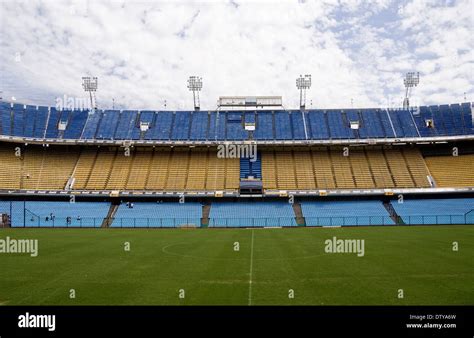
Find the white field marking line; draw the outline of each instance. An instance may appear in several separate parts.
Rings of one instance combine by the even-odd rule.
[[[236,261],[242,261],[246,258],[229,258],[211,257],[207,257],[192,255],[188,255],[169,251],[169,248],[177,245],[188,244],[187,242],[177,242],[179,243],[174,243],[166,245],[162,248],[162,252],[168,255],[179,257],[195,259],[206,260],[213,260]],[[258,258],[253,260],[260,261],[284,261],[301,260],[310,259],[326,255],[326,253],[314,255],[306,256],[292,257],[284,258]],[[293,240],[285,239],[288,241],[297,241]],[[218,240],[221,241],[228,241],[226,240]]]
[[[250,261],[249,286],[249,292],[248,305],[250,306],[252,301],[251,296],[252,298],[252,284],[253,266],[253,257],[254,239],[254,231],[252,228],[251,250]]]

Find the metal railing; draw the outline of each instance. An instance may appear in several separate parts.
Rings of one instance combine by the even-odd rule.
[[[260,218],[252,218],[247,217],[243,218],[209,218],[209,227],[279,227],[296,226],[298,225],[294,217],[282,217]]]
[[[231,218],[209,218],[208,220],[197,217],[169,218],[115,218],[109,219],[101,217],[40,217],[32,213],[25,213],[25,217],[12,217],[12,227],[59,227],[84,228],[101,227],[103,223],[112,228],[166,228],[189,227],[199,227],[203,226],[227,228],[244,227],[292,227],[299,226],[295,217],[275,217],[263,218],[253,217]],[[408,225],[443,225],[466,224],[474,224],[474,209],[465,214],[449,215],[434,215],[402,216],[397,218],[386,216],[352,216],[330,217],[304,217],[305,225],[311,227],[336,226],[379,226],[403,224]]]

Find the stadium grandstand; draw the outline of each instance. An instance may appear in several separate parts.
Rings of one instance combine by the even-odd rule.
[[[1,101],[0,106],[0,209],[4,226],[113,227],[243,227],[426,224],[464,224],[473,222],[474,200],[469,198],[474,189],[474,115],[471,103],[396,109],[311,109],[287,110],[282,108],[202,111],[147,111],[86,109],[70,110]],[[220,146],[258,147],[254,157],[219,156]],[[442,202],[436,202],[439,197],[465,197]]]

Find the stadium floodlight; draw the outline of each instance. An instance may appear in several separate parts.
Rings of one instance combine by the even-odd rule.
[[[300,75],[296,80],[296,84],[297,88],[300,92],[300,108],[304,109],[305,105],[306,97],[306,90],[310,88],[311,86],[311,75],[307,74],[305,75]]]
[[[97,91],[98,85],[98,78],[96,77],[82,77],[82,85],[85,92],[89,92],[90,95],[91,109],[97,109],[96,105],[96,101],[95,92]]]
[[[188,80],[188,84],[187,87],[191,92],[192,90],[193,94],[194,106],[195,110],[200,110],[199,92],[202,88],[203,84],[202,79],[202,77],[194,76],[190,76]]]
[[[409,96],[411,92],[411,88],[416,87],[419,83],[419,72],[408,72],[405,77],[404,80],[404,85],[406,89],[405,96],[403,103],[403,108],[408,110],[409,106]]]

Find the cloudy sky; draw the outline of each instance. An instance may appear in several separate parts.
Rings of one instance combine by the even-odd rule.
[[[300,74],[312,74],[312,86],[308,93],[307,105],[316,108],[369,107],[401,104],[403,94],[403,73],[417,69],[420,73],[420,85],[412,92],[419,104],[440,104],[474,100],[474,0],[444,1],[336,0],[304,1],[210,1],[202,2],[180,1],[154,2],[150,1],[74,0],[20,1],[0,0],[0,95],[7,100],[14,96],[19,103],[54,105],[55,97],[84,97],[80,78],[87,75],[99,77],[98,108],[109,108],[115,98],[115,108],[164,109],[165,99],[168,109],[192,109],[192,95],[185,86],[189,75],[202,75],[204,84],[201,96],[202,109],[214,109],[219,95],[281,95],[286,108],[297,108],[299,98],[294,79]]]

